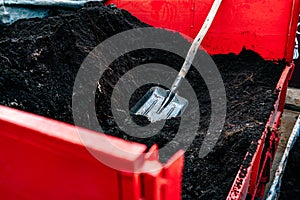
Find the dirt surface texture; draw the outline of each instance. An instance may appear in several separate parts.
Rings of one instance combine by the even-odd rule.
[[[280,200],[299,199],[300,189],[300,175],[299,171],[300,165],[300,139],[298,138],[293,147],[289,155],[288,160],[284,174],[282,181],[282,184],[280,189],[279,198]]]
[[[34,113],[73,124],[72,104],[73,86],[77,72],[84,59],[95,46],[116,33],[135,28],[148,26],[132,16],[127,11],[97,3],[91,3],[78,10],[63,10],[53,9],[51,16],[43,19],[20,20],[9,26],[0,26],[0,104]],[[202,141],[206,134],[210,120],[211,112],[211,102],[208,90],[200,74],[192,67],[186,78],[194,89],[198,99],[201,118],[195,139],[185,153],[182,199],[225,199],[247,151],[253,141],[251,149],[255,149],[256,141],[260,138],[277,97],[275,88],[285,64],[283,61],[273,62],[264,60],[256,53],[243,49],[240,54],[214,55],[213,60],[217,65],[224,82],[227,98],[227,115],[224,127],[217,144],[211,152],[202,159],[198,156]],[[185,59],[171,53],[156,49],[144,49],[131,52],[120,57],[111,64],[110,69],[104,73],[99,82],[100,86],[95,95],[96,110],[98,119],[105,133],[128,140],[143,143],[149,147],[157,143],[161,148],[173,139],[176,134],[181,118],[168,120],[159,134],[147,139],[136,138],[125,133],[115,123],[110,106],[110,99],[113,89],[119,78],[129,70],[141,64],[152,63],[161,63],[172,67],[178,70]],[[131,106],[146,92],[151,85],[146,85],[135,92],[131,100]],[[134,120],[139,124],[144,125],[149,122],[137,116]],[[180,38],[185,41],[178,33],[173,33],[175,38]],[[185,127],[187,134],[190,127]]]

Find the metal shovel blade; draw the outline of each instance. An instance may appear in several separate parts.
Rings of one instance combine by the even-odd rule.
[[[188,105],[188,101],[184,98],[176,94],[175,95],[168,105],[160,112],[158,112],[164,100],[168,95],[168,90],[166,90],[160,87],[152,87],[138,102],[135,106],[131,108],[130,113],[134,115],[141,115],[147,117],[150,122],[152,123],[160,120],[169,119],[173,117],[177,117],[181,115],[185,110]]]

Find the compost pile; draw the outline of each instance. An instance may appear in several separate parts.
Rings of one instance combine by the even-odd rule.
[[[282,181],[282,184],[280,190],[279,199],[284,200],[295,199],[299,199],[300,187],[300,174],[299,170],[300,166],[300,142],[299,138],[298,138],[290,152],[288,159],[288,160],[284,174]]]
[[[98,44],[114,34],[130,29],[148,26],[129,14],[127,11],[97,3],[90,3],[77,10],[65,10],[53,9],[50,17],[39,19],[20,20],[9,26],[0,26],[0,92],[0,103],[5,105],[69,123],[74,123],[72,116],[72,95],[74,82],[78,69],[89,52]],[[227,115],[225,125],[216,147],[204,159],[197,156],[209,124],[211,104],[209,94],[203,80],[197,71],[193,67],[186,77],[196,92],[200,105],[201,120],[199,124],[199,129],[195,139],[185,154],[185,163],[183,181],[183,199],[225,199],[246,153],[253,141],[253,149],[264,128],[277,96],[275,88],[285,64],[284,62],[277,62],[265,61],[256,53],[244,49],[240,54],[216,55],[213,58],[219,69],[225,84],[227,99]],[[110,97],[114,86],[119,78],[129,70],[141,64],[150,63],[161,63],[179,70],[184,60],[174,54],[155,49],[146,49],[138,51],[134,51],[122,56],[113,62],[110,67],[103,75],[100,81],[101,89],[97,90],[95,99],[98,119],[105,133],[133,141],[137,141],[145,144],[149,147],[156,143],[161,147],[170,141],[175,136],[180,122],[180,118],[168,120],[159,134],[147,139],[136,138],[126,134],[119,129],[114,121],[110,108]],[[150,86],[148,85],[138,91],[132,99],[132,106]],[[147,124],[147,121],[137,117],[136,121],[140,124]],[[174,33],[174,38],[181,38],[179,34]]]

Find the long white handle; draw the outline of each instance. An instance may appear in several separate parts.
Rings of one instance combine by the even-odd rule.
[[[202,41],[211,25],[218,10],[222,1],[223,0],[215,0],[205,20],[205,21],[196,37],[193,42],[189,50],[184,63],[178,75],[172,85],[167,97],[164,100],[158,111],[159,114],[169,103],[173,98],[182,81],[186,75],[189,70],[192,63],[199,47]]]
[[[173,83],[171,88],[171,92],[175,93],[177,90],[182,80],[186,75],[189,70],[192,63],[194,59],[198,49],[201,43],[209,29],[222,2],[222,0],[215,0],[208,15],[207,16],[204,23],[196,37],[193,42],[187,54],[186,58],[182,67],[176,79]]]

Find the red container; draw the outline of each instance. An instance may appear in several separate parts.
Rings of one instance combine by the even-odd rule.
[[[110,140],[119,145],[127,151],[132,152],[135,156],[128,157],[109,150],[104,144],[91,141],[90,145],[101,154],[126,165],[133,166],[137,169],[136,173],[125,173],[106,166],[97,160],[88,152],[78,136],[76,127],[23,112],[0,106],[0,189],[1,199],[72,199],[149,200],[180,199],[181,183],[181,176],[183,165],[182,152],[178,152],[165,166],[159,163],[155,146],[145,155],[146,146],[140,144],[130,143],[109,136]],[[291,62],[300,0],[224,0],[212,26],[203,42],[203,46],[210,54],[227,53],[231,52],[239,53],[243,46],[256,51],[267,59],[278,59],[285,58]],[[113,3],[130,11],[140,19],[154,26],[176,30],[193,37],[199,29],[212,4],[213,0],[135,0],[111,0],[107,3]],[[244,178],[239,178],[239,171],[227,199],[245,199],[247,195],[251,199],[262,196],[265,184],[268,179],[269,168],[278,143],[278,135],[277,130],[283,108],[287,84],[293,69],[293,65],[286,67],[277,87],[281,90],[275,109],[266,125],[266,129],[261,138],[260,143]],[[87,130],[80,129],[84,133],[101,141],[104,135]],[[140,172],[154,165],[158,169],[154,172]]]

